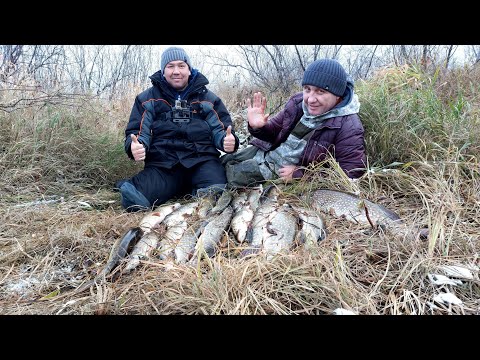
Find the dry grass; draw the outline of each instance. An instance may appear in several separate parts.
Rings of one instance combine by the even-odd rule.
[[[174,264],[152,257],[128,275],[117,271],[85,292],[76,294],[73,289],[94,277],[104,266],[114,242],[131,228],[138,225],[143,213],[125,213],[121,208],[118,194],[111,191],[113,182],[139,169],[125,157],[122,147],[123,130],[130,112],[130,101],[120,101],[114,109],[90,102],[65,108],[54,107],[28,108],[0,117],[0,314],[330,314],[339,307],[361,314],[480,314],[479,250],[480,206],[480,165],[478,161],[478,129],[469,141],[464,126],[474,129],[478,121],[477,88],[470,88],[464,95],[466,104],[456,101],[442,124],[434,121],[442,110],[433,98],[410,106],[405,99],[410,99],[418,89],[426,88],[428,96],[440,91],[439,98],[449,106],[442,89],[454,95],[454,88],[443,85],[430,90],[428,80],[407,68],[389,70],[378,79],[378,94],[363,92],[369,132],[371,166],[367,174],[357,181],[349,181],[334,162],[329,160],[322,177],[317,176],[318,168],[310,169],[307,179],[284,188],[282,199],[290,202],[299,201],[299,194],[309,194],[317,188],[345,190],[383,205],[397,212],[411,229],[429,228],[428,236],[408,239],[402,235],[324,215],[328,238],[310,250],[299,247],[268,262],[262,256],[238,257],[240,250],[229,231],[225,235],[220,253],[212,259],[203,259],[197,267]],[[461,285],[434,285],[428,274],[446,274],[439,268],[445,265],[469,266],[474,277],[463,280]],[[417,122],[425,128],[426,134],[437,134],[440,141],[434,144],[435,137],[410,136],[416,132],[406,133],[404,123],[414,128]],[[459,305],[438,303],[433,297],[446,292],[452,292],[463,302]],[[232,114],[236,124],[245,124],[244,112],[236,107]],[[236,105],[237,98],[232,94],[231,103]],[[466,80],[456,76],[457,83]],[[311,206],[307,199],[302,205]],[[451,141],[444,134],[452,134]]]
[[[474,280],[464,280],[461,286],[431,284],[428,273],[440,273],[440,265],[478,265],[479,244],[478,237],[480,201],[477,164],[447,164],[413,163],[402,169],[371,172],[354,185],[365,197],[383,204],[396,211],[412,226],[429,226],[429,238],[410,241],[394,234],[326,216],[328,238],[310,251],[302,247],[268,261],[258,255],[240,259],[237,255],[239,250],[230,233],[225,236],[221,253],[212,259],[203,259],[199,266],[177,265],[154,258],[144,262],[134,272],[101,282],[89,292],[74,294],[73,289],[93,277],[103,267],[115,240],[137,224],[143,215],[122,212],[116,193],[105,191],[66,198],[61,201],[23,207],[11,204],[3,205],[0,213],[3,220],[0,226],[0,313],[5,314],[330,314],[339,307],[361,314],[480,314],[480,306],[478,270],[473,270]],[[433,296],[446,291],[453,292],[463,303],[459,305],[444,305],[433,301]],[[341,173],[331,170],[330,187],[347,190]],[[282,197],[294,199],[300,188],[293,186]],[[317,179],[316,187],[325,187],[326,179]]]

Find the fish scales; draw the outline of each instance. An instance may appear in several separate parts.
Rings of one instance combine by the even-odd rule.
[[[248,191],[242,191],[238,193],[237,193],[232,200],[232,202],[231,204],[234,211],[234,213],[238,211],[244,206],[247,201],[247,199]]]
[[[163,237],[162,237],[159,249],[159,259],[163,260],[174,257],[174,250],[184,233],[187,229],[188,225],[187,221],[182,221],[177,224],[173,225],[169,227]]]
[[[216,203],[216,193],[210,193],[207,195],[203,196],[198,200],[199,204],[197,210],[197,221],[194,221],[193,224],[189,225],[174,248],[174,257],[176,263],[185,263],[190,260],[193,255],[196,243],[208,220],[206,220]]]
[[[370,201],[366,199],[361,199],[356,195],[340,191],[325,189],[315,190],[312,196],[313,205],[317,210],[340,217],[345,217],[348,221],[369,225],[371,220],[373,226],[380,226],[391,232],[413,240],[415,236],[414,232],[406,226],[398,214],[382,205]]]
[[[154,228],[165,219],[166,215],[167,216],[180,207],[182,205],[179,203],[173,203],[175,204],[163,205],[158,208],[153,212],[148,214],[142,218],[139,225],[142,230],[146,233],[150,232],[152,228]]]
[[[357,196],[353,194],[333,190],[321,189],[314,192],[312,197],[314,207],[323,212],[331,214],[333,212],[334,215],[339,217],[344,216],[347,220],[359,223],[369,224],[365,209],[366,206],[368,212],[368,216],[374,225],[385,225],[402,222],[400,218],[397,214],[383,206],[365,199],[361,199]]]
[[[167,228],[171,226],[179,223],[185,220],[185,218],[192,215],[196,210],[199,204],[199,202],[198,201],[194,201],[182,205],[175,210],[171,213],[165,218],[164,223],[167,227]]]
[[[264,230],[263,247],[267,260],[271,260],[277,253],[288,251],[293,246],[298,227],[297,215],[290,205],[284,204],[281,206],[277,207],[276,211],[274,211],[266,227],[266,233]]]
[[[249,207],[254,211],[256,210],[260,203],[260,198],[263,192],[263,186],[260,186],[256,188],[253,188],[249,191],[247,201]]]
[[[264,189],[259,197],[259,205],[256,207],[253,218],[248,226],[247,232],[245,238],[246,242],[256,248],[260,248],[263,242],[264,234],[267,224],[279,206],[277,201],[278,197],[278,189],[272,185]]]
[[[252,219],[248,226],[244,241],[250,245],[240,253],[240,258],[248,255],[257,253],[262,249],[263,243],[263,239],[269,235],[267,226],[275,215],[275,213],[280,205],[277,203],[279,192],[277,187],[271,185],[263,189],[258,197],[258,207],[257,205]]]
[[[159,234],[154,229],[160,225],[166,217],[181,206],[180,202],[175,204],[164,205],[160,207],[154,212],[144,216],[140,222],[140,226],[143,230],[144,234],[135,246],[123,271],[127,273],[131,271],[137,267],[142,259],[149,258],[154,249],[155,250],[160,239]]]
[[[208,221],[204,220],[199,220],[190,226],[184,233],[180,239],[174,250],[175,256],[175,261],[178,263],[185,263],[190,260],[193,255],[197,241],[204,229]]]
[[[199,204],[198,200],[183,205],[167,216],[164,221],[166,227],[166,231],[161,240],[159,246],[159,255],[160,259],[164,260],[171,257],[174,257],[174,249],[188,226],[187,220],[196,210]]]
[[[224,232],[228,227],[233,214],[233,209],[230,205],[225,208],[223,212],[217,215],[211,220],[206,224],[195,246],[195,253],[191,260],[194,261],[199,258],[199,252],[202,250],[206,252],[209,257],[213,257],[223,236]]]
[[[215,206],[210,210],[209,215],[216,215],[220,213],[225,210],[227,206],[229,206],[231,202],[233,197],[232,192],[228,190],[224,190],[221,195],[219,199],[216,202]]]
[[[206,218],[213,207],[215,206],[216,198],[215,194],[211,193],[208,193],[210,194],[201,197],[198,201],[199,205],[198,206],[197,214],[200,219],[202,219]]]
[[[261,247],[263,240],[268,233],[267,224],[271,222],[279,206],[277,202],[270,202],[262,204],[258,207],[254,215],[249,227],[250,233],[247,233],[247,235],[251,234],[249,241],[250,244],[255,247]]]
[[[307,248],[309,248],[314,245],[326,238],[326,232],[324,222],[321,216],[316,211],[312,209],[295,206],[293,206],[298,215],[300,222],[300,228],[296,236],[296,243],[301,244]]]
[[[232,218],[230,226],[235,238],[239,243],[243,243],[245,240],[249,224],[250,224],[253,218],[255,211],[259,204],[261,189],[256,189],[254,188],[247,192],[244,192],[242,199],[244,199],[242,207],[232,202],[235,210]]]
[[[248,227],[252,220],[254,215],[254,211],[250,207],[246,206],[245,207],[237,211],[232,218],[230,226],[233,234],[235,238],[238,243],[243,243],[246,237]]]
[[[147,259],[154,250],[155,250],[160,239],[160,235],[155,231],[151,231],[150,233],[144,234],[137,244],[134,250],[138,250],[134,253],[132,253],[123,271],[127,273],[133,270],[139,265],[141,260]]]

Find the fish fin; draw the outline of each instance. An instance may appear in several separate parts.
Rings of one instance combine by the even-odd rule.
[[[261,248],[262,247],[256,246],[252,247],[250,247],[243,249],[239,255],[240,258],[242,258],[259,253]]]
[[[321,241],[325,240],[327,236],[327,232],[326,229],[322,229],[321,232],[321,234],[317,241]]]
[[[260,197],[260,201],[259,201],[262,205],[267,199],[271,198],[275,198],[278,195],[279,191],[278,186],[274,184],[270,184],[262,188],[262,191]]]
[[[127,253],[130,253],[133,249],[134,247],[139,241],[143,235],[144,232],[143,231],[140,227],[136,227],[131,230],[134,232],[134,235],[131,241],[128,243],[127,248]]]
[[[251,222],[247,227],[247,229],[245,237],[245,241],[248,243],[252,243],[253,239],[253,228],[251,224]]]
[[[297,231],[294,241],[297,245],[298,246],[305,244],[306,240],[305,233],[304,235],[303,231]]]
[[[365,203],[365,205],[372,206],[376,205],[377,206],[386,214],[386,216],[392,220],[401,220],[400,216],[398,214],[384,206],[385,205],[369,202],[371,201],[366,200]]]
[[[274,235],[278,235],[277,231],[272,227],[272,223],[271,222],[267,222],[266,227],[267,232]]]

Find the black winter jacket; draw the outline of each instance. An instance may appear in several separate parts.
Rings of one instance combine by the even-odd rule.
[[[125,132],[125,150],[129,157],[133,159],[131,151],[131,134],[137,135],[139,140],[146,148],[145,167],[154,166],[165,168],[171,168],[179,163],[188,168],[207,160],[221,156],[218,149],[223,151],[223,141],[227,127],[232,124],[231,117],[221,99],[205,87],[209,82],[207,78],[195,69],[192,69],[189,84],[185,90],[179,93],[168,84],[160,70],[151,76],[153,86],[136,96]],[[192,110],[192,119],[188,122],[173,122],[171,116],[171,111],[177,99],[186,101]],[[239,140],[232,128],[232,133],[236,138],[235,151],[239,148]]]

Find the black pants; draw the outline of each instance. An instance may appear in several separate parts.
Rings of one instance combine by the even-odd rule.
[[[226,183],[226,179],[225,170],[219,159],[212,159],[198,164],[190,168],[186,168],[179,164],[170,169],[154,167],[147,167],[127,181],[133,185],[135,189],[129,186],[119,188],[122,196],[122,204],[125,209],[134,206],[152,207],[160,205],[175,197],[179,197],[187,194],[196,195],[198,190],[209,188],[218,188],[218,190],[224,190]],[[148,200],[149,205],[144,201],[136,201],[136,199],[144,199]],[[137,190],[142,195],[131,194]]]

